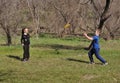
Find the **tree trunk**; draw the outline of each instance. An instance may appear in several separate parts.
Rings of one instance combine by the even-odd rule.
[[[102,29],[106,20],[112,15],[107,15],[107,13],[109,9],[111,0],[106,0],[106,4],[103,12],[101,15],[100,20],[98,27],[98,29]]]
[[[6,33],[7,40],[7,44],[9,47],[12,43],[12,39],[9,28],[8,27]]]
[[[10,31],[10,28],[9,27],[5,27],[1,22],[0,24],[2,28],[5,32],[7,40],[6,44],[9,46],[12,44],[12,39]]]
[[[12,39],[10,34],[7,34],[7,44],[9,47],[12,43]]]

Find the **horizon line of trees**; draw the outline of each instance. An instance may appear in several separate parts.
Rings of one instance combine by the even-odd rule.
[[[1,35],[5,35],[7,43],[7,45],[11,45],[12,43],[12,37],[16,36],[21,34],[21,29],[25,27],[29,27],[30,31],[30,34],[35,35],[37,39],[41,33],[53,33],[57,35],[59,37],[63,37],[66,35],[78,34],[82,34],[83,31],[87,31],[88,32],[93,33],[97,28],[102,30],[102,37],[108,40],[111,39],[119,38],[120,30],[120,8],[119,3],[120,5],[120,0],[0,0],[0,31]],[[70,23],[70,28],[64,28],[64,25],[68,23]]]

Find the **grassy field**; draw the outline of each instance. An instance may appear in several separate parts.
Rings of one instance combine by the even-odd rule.
[[[83,38],[70,38],[62,39],[56,38],[42,37],[38,39],[31,38],[31,54],[30,61],[26,62],[21,62],[20,60],[22,57],[22,47],[19,43],[19,38],[16,38],[13,43],[17,44],[16,45],[10,46],[4,46],[2,45],[4,41],[5,40],[0,40],[0,45],[1,43],[0,50],[0,83],[120,83],[120,40],[115,40],[105,41],[101,39],[100,41],[101,47],[101,55],[108,61],[109,65],[105,66],[101,65],[101,62],[99,61],[94,57],[95,61],[96,64],[92,65],[88,64],[89,60],[87,54],[88,51],[84,50],[83,48],[88,46],[90,42],[91,41],[86,40]]]

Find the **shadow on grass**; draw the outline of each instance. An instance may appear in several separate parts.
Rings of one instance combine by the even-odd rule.
[[[48,48],[57,49],[61,49],[74,50],[89,50],[85,47],[81,46],[72,46],[66,45],[54,44],[45,44],[41,45],[39,44],[35,44],[37,45],[32,45],[32,47],[36,47],[40,48],[38,47]]]
[[[19,56],[11,55],[6,55],[7,57],[15,59],[21,61],[22,60]]]
[[[71,61],[79,62],[89,64],[90,62],[89,61],[79,60],[71,58],[67,58],[66,60]],[[94,64],[102,65],[102,63],[96,63]]]
[[[79,62],[88,64],[89,62],[90,61],[79,60],[71,58],[67,58],[66,60],[71,61]]]

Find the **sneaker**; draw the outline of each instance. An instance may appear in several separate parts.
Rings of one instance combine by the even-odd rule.
[[[105,66],[109,64],[106,62],[107,63],[103,63],[103,66]]]
[[[26,59],[21,60],[24,62],[25,62],[28,60]]]

